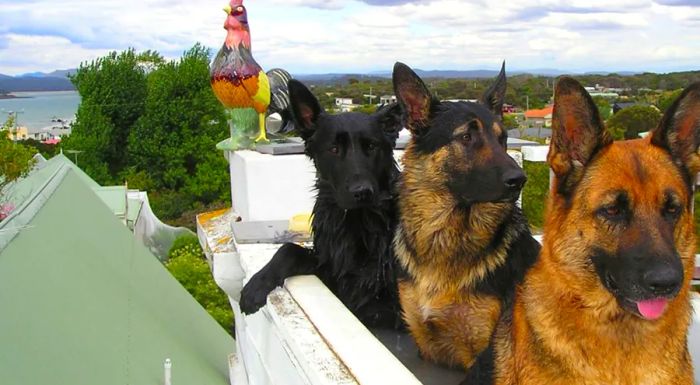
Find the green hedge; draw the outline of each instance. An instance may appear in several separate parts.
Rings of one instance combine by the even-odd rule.
[[[226,330],[233,335],[233,313],[227,295],[218,287],[214,281],[208,264],[199,245],[197,238],[192,236],[183,236],[175,241],[169,253],[169,259],[165,265],[168,270],[214,319]]]
[[[527,218],[534,232],[541,232],[544,222],[544,212],[545,204],[548,192],[549,180],[549,169],[547,164],[543,162],[537,162],[523,161],[523,167],[528,179],[522,193],[522,201],[523,211]]]

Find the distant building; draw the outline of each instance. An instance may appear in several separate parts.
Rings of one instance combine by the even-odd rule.
[[[532,127],[551,127],[552,116],[553,110],[553,106],[548,106],[542,109],[535,109],[527,110],[524,115],[527,126]]]
[[[14,141],[23,140],[30,138],[30,135],[27,127],[21,126],[20,126],[13,129],[7,131],[7,137],[12,140]]]
[[[613,114],[615,114],[621,110],[625,108],[633,106],[639,104],[635,102],[617,102],[612,105],[612,110]]]
[[[342,98],[336,97],[335,100],[335,104],[339,111],[342,112],[347,112],[351,111],[360,106],[360,104],[355,102],[352,98]]]
[[[589,92],[590,97],[600,97],[612,99],[616,99],[619,98],[619,94],[614,92],[601,92],[595,91],[597,92]]]
[[[397,99],[395,95],[382,95],[384,96],[380,96],[380,101],[379,105],[381,106],[392,103],[397,102]]]
[[[510,104],[504,104],[502,108],[502,113],[515,113],[516,111],[516,107]]]
[[[465,102],[476,103],[479,101],[476,99],[444,99],[440,101],[447,102]]]

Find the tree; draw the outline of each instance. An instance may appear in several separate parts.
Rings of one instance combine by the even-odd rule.
[[[517,117],[513,114],[504,114],[503,117],[503,124],[506,129],[507,130],[519,128],[519,125]]]
[[[0,131],[0,221],[4,219],[9,213],[11,206],[6,202],[7,198],[5,195],[5,187],[19,178],[26,176],[29,172],[34,164],[33,159],[34,151],[18,143],[11,141],[8,136],[9,131],[14,125],[14,118],[11,116],[3,125]]]
[[[162,64],[148,75],[144,110],[129,134],[128,145],[129,168],[123,175],[126,179],[143,171],[156,189],[183,193],[191,201],[199,201],[205,204],[228,198],[230,192],[227,162],[215,148],[216,144],[228,136],[228,129],[224,110],[211,91],[209,79],[209,50],[198,44],[185,53],[179,61]],[[180,201],[187,201],[176,194],[165,193],[161,196],[169,196]],[[180,208],[183,212],[191,207],[186,204]]]
[[[637,105],[624,108],[612,116],[607,122],[607,128],[615,139],[633,139],[638,138],[638,133],[650,131],[655,128],[658,124],[661,118],[661,113],[654,107]]]
[[[377,111],[377,106],[372,104],[364,104],[354,110],[356,112],[358,112],[366,114],[372,114]]]
[[[599,110],[600,116],[603,120],[607,120],[612,114],[612,108],[608,99],[600,96],[594,96],[593,100]]]
[[[127,142],[131,129],[143,113],[146,96],[146,72],[150,67],[144,63],[158,63],[163,60],[156,54],[150,51],[140,55],[132,49],[119,53],[113,52],[89,63],[82,63],[75,75],[71,75],[71,80],[82,97],[72,128],[72,134],[63,144],[62,148],[81,151],[80,166],[99,183],[104,184],[119,182],[117,177],[127,165]]]
[[[666,91],[661,94],[658,99],[657,104],[656,104],[660,111],[665,112],[678,97],[679,97],[683,90],[682,88],[672,91]]]

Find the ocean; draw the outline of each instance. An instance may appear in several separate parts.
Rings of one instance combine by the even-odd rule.
[[[18,126],[26,126],[32,131],[40,129],[49,126],[58,125],[51,119],[58,118],[73,121],[80,101],[80,97],[77,91],[55,91],[51,92],[12,92],[18,98],[6,99],[0,99],[0,124],[4,123],[7,119],[10,112],[18,112]]]

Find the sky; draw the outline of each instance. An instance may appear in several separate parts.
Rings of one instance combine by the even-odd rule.
[[[389,72],[397,59],[415,68],[447,70],[498,69],[504,59],[509,70],[555,69],[572,72],[601,71],[641,71],[668,72],[700,69],[700,0],[516,0],[504,1],[482,0],[436,0],[432,1],[388,0],[244,0],[251,28],[253,55],[263,68],[282,67],[295,74]],[[153,49],[174,60],[198,41],[217,52],[224,40],[225,0],[0,0],[0,73],[12,75],[72,68],[111,52],[132,47],[139,51]]]

